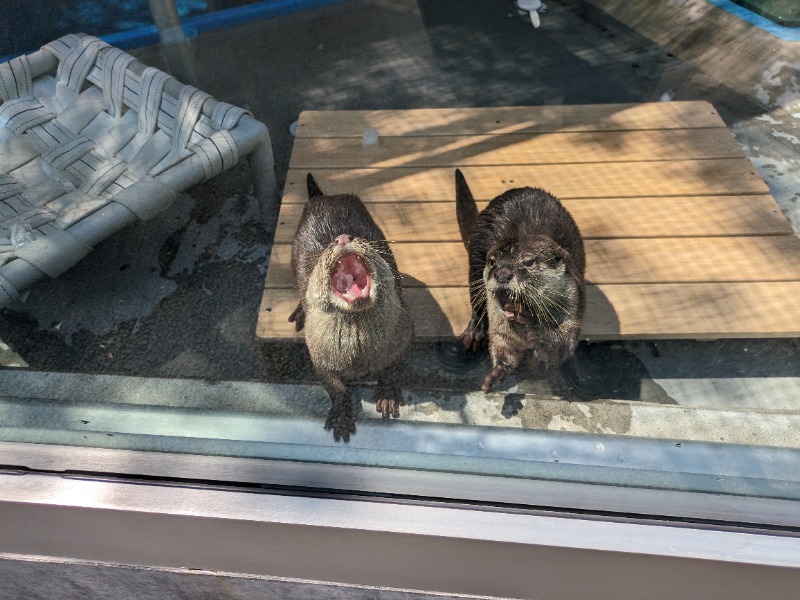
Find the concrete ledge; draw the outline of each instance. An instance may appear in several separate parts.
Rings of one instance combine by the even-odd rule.
[[[800,411],[694,407],[633,401],[601,400],[590,402],[571,402],[538,394],[506,393],[484,394],[480,392],[459,393],[421,389],[405,389],[406,406],[401,409],[400,422],[419,422],[617,435],[643,438],[719,442],[786,448],[800,448]],[[80,414],[104,414],[104,407],[119,406],[120,411],[138,407],[160,407],[209,411],[208,416],[236,413],[246,421],[248,412],[263,416],[302,417],[322,420],[330,407],[325,390],[316,385],[272,384],[252,382],[209,382],[188,380],[10,371],[0,373],[3,393],[0,397],[0,415],[8,411],[3,421],[8,424],[20,415],[18,404],[25,401],[44,413],[50,400],[54,411],[69,411],[73,419],[90,419]],[[381,419],[374,407],[371,387],[355,387],[354,394],[359,419]],[[95,432],[104,428],[96,421],[86,429]],[[116,433],[111,422],[108,433]],[[30,427],[21,422],[13,427]],[[42,414],[43,422],[51,417]]]

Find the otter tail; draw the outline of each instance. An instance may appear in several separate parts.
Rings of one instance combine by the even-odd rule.
[[[456,169],[455,173],[456,189],[456,208],[457,220],[462,240],[468,251],[469,249],[469,241],[473,230],[477,221],[479,213],[476,202],[464,177],[460,170]]]
[[[309,199],[320,196],[324,195],[323,193],[317,184],[311,173],[307,173],[307,187],[308,195]]]

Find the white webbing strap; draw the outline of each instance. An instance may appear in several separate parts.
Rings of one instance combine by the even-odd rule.
[[[201,160],[203,166],[205,178],[209,179],[219,174],[223,171],[235,165],[238,161],[239,157],[238,148],[235,141],[231,135],[227,130],[222,130],[214,133],[211,137],[205,139],[200,143],[192,146],[191,148]]]
[[[167,81],[173,77],[153,67],[147,67],[144,71],[140,79],[139,97],[138,118],[139,116],[138,127],[139,133],[149,136],[153,135],[158,125],[158,115],[160,108],[164,87]]]
[[[32,229],[36,229],[44,225],[55,221],[57,217],[53,211],[46,208],[42,208],[34,207],[20,200],[17,207],[17,211],[13,216],[5,217],[0,214],[0,230],[8,229],[10,239],[10,230],[14,223],[24,224],[28,226]],[[0,240],[5,239],[0,236]],[[1,241],[0,245],[3,245]]]
[[[33,95],[33,88],[31,71],[28,59],[26,55],[22,55],[0,65],[0,97],[6,102],[20,98]]]
[[[6,102],[0,106],[0,127],[6,127],[16,134],[21,134],[33,127],[54,119],[56,115],[52,113],[42,105],[40,101],[32,97],[25,97]]]
[[[17,248],[16,253],[17,258],[24,260],[35,267],[40,271],[53,278],[58,277],[88,254],[93,249],[66,231],[53,229],[45,236],[39,236],[34,240]]]
[[[87,76],[94,64],[101,49],[109,47],[110,46],[97,37],[87,36],[76,45],[59,64],[57,71],[57,80],[73,92],[79,92]]]
[[[56,169],[63,170],[93,150],[95,143],[83,136],[76,136],[42,154],[42,159],[53,165]]]
[[[173,152],[179,153],[186,149],[192,133],[201,115],[203,106],[207,100],[212,96],[195,88],[187,85],[183,87],[178,99],[178,110],[175,119],[175,131],[173,137]]]
[[[19,182],[9,175],[4,175],[0,174],[0,201],[20,194],[25,191]]]
[[[51,53],[60,61],[66,58],[69,53],[79,44],[82,38],[76,34],[68,34],[42,46],[43,49]]]
[[[126,73],[130,63],[134,61],[134,57],[117,48],[111,47],[105,52],[103,71],[103,91],[106,103],[107,111],[115,118],[121,118],[124,106],[124,97]]]
[[[108,161],[100,166],[84,183],[80,188],[83,192],[91,196],[99,196],[118,177],[124,172],[128,165],[124,160],[117,158]]]
[[[252,116],[252,113],[242,108],[237,107],[225,102],[218,102],[212,113],[212,121],[218,126],[225,129],[232,129],[237,125],[242,116],[246,114]]]

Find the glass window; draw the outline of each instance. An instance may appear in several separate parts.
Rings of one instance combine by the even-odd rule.
[[[800,268],[798,31],[790,3],[553,1],[451,2],[420,0],[261,2],[226,0],[107,2],[7,2],[1,21],[0,184],[0,438],[4,447],[58,448],[61,469],[74,469],[81,449],[138,451],[144,458],[125,475],[148,475],[147,460],[169,454],[367,467],[531,481],[578,483],[795,501],[800,493],[800,308]],[[456,495],[460,492],[415,489],[411,495]],[[776,22],[765,19],[763,4],[775,4]],[[186,476],[167,467],[162,477]]]

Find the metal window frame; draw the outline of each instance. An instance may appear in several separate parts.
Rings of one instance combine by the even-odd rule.
[[[759,597],[794,598],[800,576],[800,539],[780,532],[726,531],[717,528],[557,515],[456,506],[276,494],[197,487],[79,479],[31,472],[0,475],[0,552],[16,556],[46,556],[143,567],[178,568],[462,594],[474,594],[514,598],[601,599],[700,597],[707,598]]]
[[[81,431],[59,421],[37,434],[37,411],[3,431],[13,440],[42,434],[42,442],[0,442],[0,558],[13,574],[20,557],[63,565],[77,561],[151,569],[186,569],[244,577],[284,578],[429,592],[517,598],[674,598],[678,596],[713,598],[750,597],[795,598],[800,576],[799,451],[720,444],[422,424],[363,422],[355,445],[333,446],[316,421],[258,416],[244,437],[234,417],[215,412],[213,429],[192,426],[186,431],[166,412],[156,426],[126,423],[126,432],[110,438],[139,449],[96,448],[108,430]],[[43,443],[49,437],[84,445]]]
[[[798,501],[785,499],[575,482],[340,464],[124,450],[23,443],[0,442],[0,464],[12,473],[38,472],[54,474],[73,479],[88,478],[113,480],[139,480],[182,485],[262,486],[267,489],[370,495],[424,501],[470,503],[492,506],[593,513],[601,515],[702,522],[795,530],[800,531],[800,507]]]

